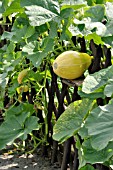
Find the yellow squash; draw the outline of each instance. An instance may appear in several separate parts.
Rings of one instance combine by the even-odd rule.
[[[29,91],[29,87],[27,85],[23,85],[17,88],[18,95],[19,93],[20,95],[20,93]]]
[[[65,51],[56,58],[53,63],[53,70],[55,74],[63,78],[68,79],[74,79],[78,78],[83,75],[84,71],[86,71],[90,65],[91,63],[92,57],[85,53],[82,53],[74,51]]]
[[[27,75],[28,71],[29,70],[26,69],[22,70],[19,74],[17,79],[19,84],[21,84],[24,77]]]

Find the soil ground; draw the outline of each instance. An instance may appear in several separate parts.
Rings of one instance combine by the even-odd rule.
[[[53,165],[52,166],[50,158],[45,158],[40,155],[42,154],[36,154],[38,153],[31,154],[27,156],[26,154],[20,154],[22,155],[15,153],[17,154],[11,154],[5,153],[0,155],[0,170],[59,170],[61,169],[57,163]]]

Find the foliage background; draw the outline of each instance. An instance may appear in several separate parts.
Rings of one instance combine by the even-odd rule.
[[[22,141],[31,140],[31,153],[40,145],[49,146],[54,146],[55,142],[58,149],[58,142],[70,141],[71,137],[75,140],[70,144],[74,146],[74,154],[77,150],[79,161],[79,169],[84,170],[89,168],[93,170],[95,168],[94,164],[100,163],[112,169],[113,143],[112,129],[113,123],[112,119],[113,91],[113,74],[112,58],[113,40],[113,4],[112,0],[89,0],[85,1],[81,0],[74,1],[60,0],[35,1],[19,0],[4,0],[0,2],[0,110],[2,118],[0,129],[0,148],[2,149],[12,143],[16,145],[15,140],[18,139]],[[71,87],[64,84],[60,78],[55,76],[52,70],[52,63],[57,56],[62,52],[68,50],[74,50],[87,53],[94,56],[94,59],[91,66],[84,75],[84,80],[83,85]],[[25,69],[27,69],[28,73],[23,79],[21,84],[18,83],[17,79],[20,72]],[[19,94],[17,90],[21,85],[30,87],[28,92],[21,91]],[[62,162],[62,170],[67,166],[68,161],[65,159],[65,167]]]

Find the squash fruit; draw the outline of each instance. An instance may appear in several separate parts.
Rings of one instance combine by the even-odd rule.
[[[24,77],[27,75],[28,71],[29,70],[26,69],[22,70],[19,74],[17,79],[19,84],[21,84]]]
[[[17,93],[20,94],[20,93],[29,91],[29,87],[27,85],[23,85],[17,88]]]
[[[78,52],[74,51],[66,51],[62,53],[54,60],[53,65],[53,69],[54,73],[62,78],[69,79],[75,79],[81,77],[86,70],[87,70],[91,63],[92,57],[85,53]]]

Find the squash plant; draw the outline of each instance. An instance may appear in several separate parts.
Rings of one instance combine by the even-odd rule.
[[[74,163],[74,168],[82,170],[98,168],[98,164],[111,168],[112,168],[113,145],[112,138],[112,111],[113,99],[112,84],[113,78],[112,74],[113,70],[112,61],[113,32],[112,28],[113,24],[113,4],[112,0],[79,0],[75,1],[59,0],[34,0],[2,0],[0,3],[0,84],[0,113],[2,117],[0,128],[0,149],[4,148],[8,145],[14,143],[17,147],[16,139],[23,141],[29,140],[31,145],[31,153],[40,145],[51,146],[53,144],[52,148],[58,149],[58,140],[60,144],[65,141],[65,145],[71,140],[75,141],[73,146],[78,156],[75,160],[79,160],[79,167]],[[83,83],[81,84],[72,81],[71,84],[75,87],[70,87],[69,82],[61,79],[53,73],[52,64],[59,54],[69,50],[83,52],[94,57],[91,67],[85,72],[82,78]],[[61,169],[64,170],[68,167],[68,162],[64,155],[62,163]],[[52,163],[55,161],[55,150],[53,149]],[[22,70],[27,70],[27,74],[21,76]],[[28,91],[25,91],[20,87],[28,87]],[[25,142],[27,147],[28,142]],[[19,92],[17,90],[21,88]]]

